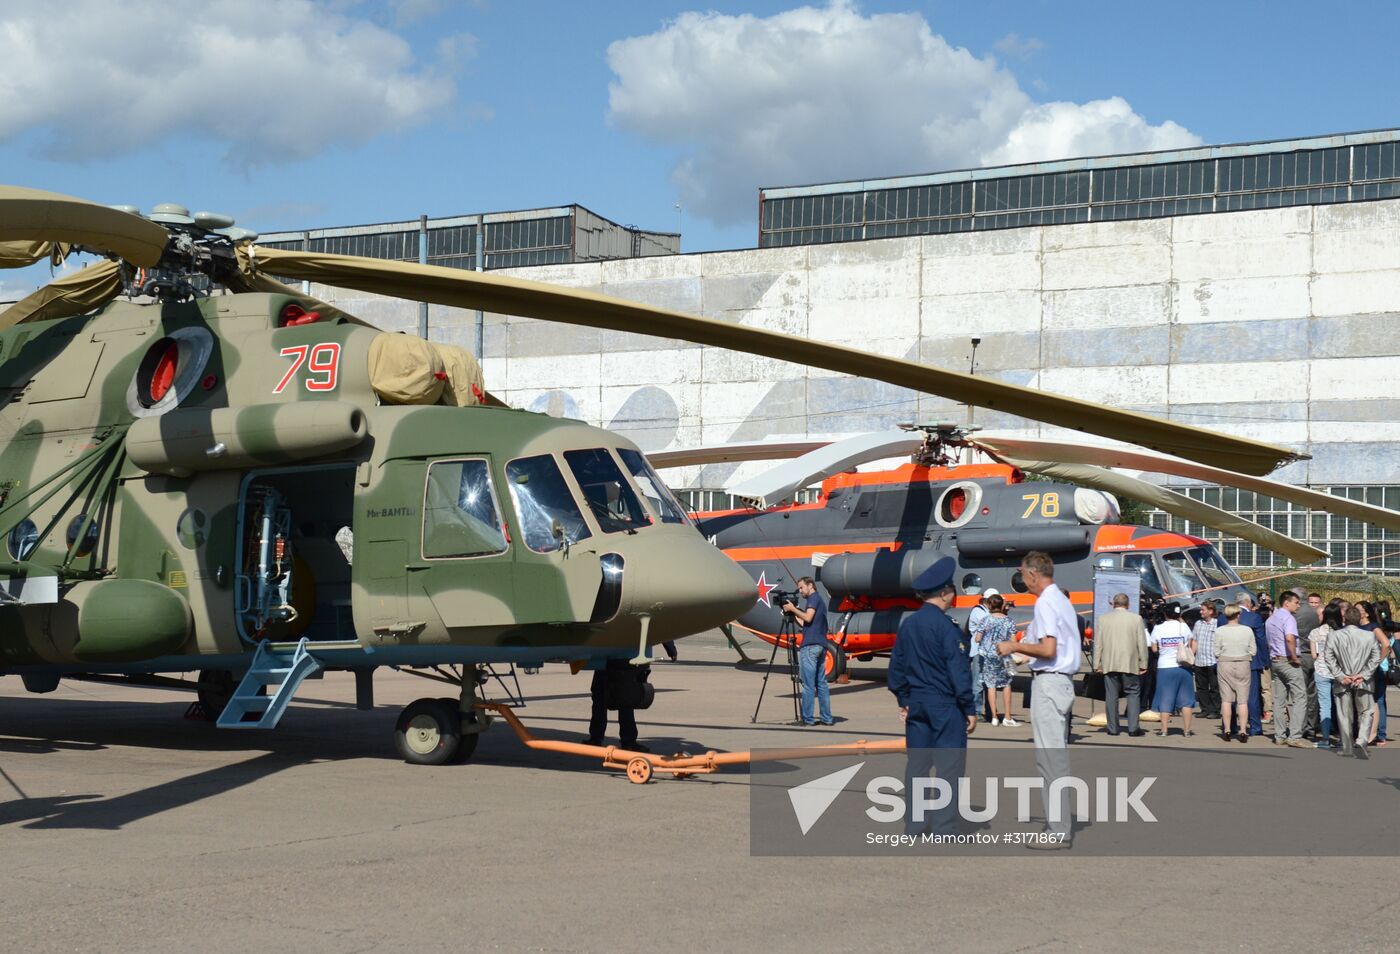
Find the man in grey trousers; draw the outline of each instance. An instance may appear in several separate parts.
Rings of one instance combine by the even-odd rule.
[[[1294,615],[1301,601],[1295,592],[1285,591],[1265,625],[1266,637],[1268,641],[1273,679],[1273,714],[1275,743],[1300,748],[1312,748],[1303,738],[1304,721],[1306,714],[1306,683],[1301,664],[1298,629]]]
[[[1120,731],[1119,696],[1126,694],[1128,731],[1132,737],[1140,734],[1139,721],[1140,705],[1139,680],[1147,665],[1146,632],[1141,615],[1129,611],[1130,600],[1128,594],[1120,593],[1113,596],[1111,603],[1113,608],[1098,618],[1093,641],[1093,669],[1104,676],[1107,735],[1116,736]]]
[[[1069,776],[1068,727],[1074,698],[1073,677],[1079,670],[1082,656],[1077,617],[1068,597],[1054,583],[1054,561],[1045,552],[1033,551],[1024,556],[1019,569],[1026,587],[1036,598],[1033,619],[1022,642],[1008,640],[997,644],[997,652],[1003,657],[1017,651],[1031,657],[1032,687],[1031,716],[1037,770],[1044,781],[1043,797],[1047,820],[1046,837],[1027,843],[1028,848],[1048,850],[1071,848],[1073,834],[1070,789],[1062,780]]]
[[[1333,692],[1337,707],[1337,731],[1340,743],[1339,755],[1353,755],[1361,759],[1368,758],[1366,745],[1375,711],[1373,696],[1371,689],[1374,673],[1380,662],[1379,644],[1372,634],[1360,628],[1361,613],[1358,607],[1350,606],[1344,613],[1345,627],[1329,634],[1325,646],[1325,659],[1333,674]]]

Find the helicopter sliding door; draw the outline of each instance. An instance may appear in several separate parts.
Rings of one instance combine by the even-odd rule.
[[[353,463],[255,471],[245,479],[240,501],[239,570],[234,591],[240,628],[249,639],[265,636],[276,641],[305,637],[319,641],[354,638],[351,604],[352,513],[355,470]]]

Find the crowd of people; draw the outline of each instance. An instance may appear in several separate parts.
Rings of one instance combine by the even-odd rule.
[[[1180,712],[1184,735],[1194,736],[1193,717],[1220,721],[1220,738],[1242,742],[1264,734],[1264,723],[1271,723],[1274,744],[1332,750],[1366,759],[1368,747],[1387,745],[1385,691],[1396,663],[1395,626],[1388,601],[1324,601],[1320,594],[1285,591],[1275,606],[1265,595],[1243,595],[1235,602],[1203,601],[1193,627],[1184,624],[1179,603],[1145,606],[1145,615],[1131,612],[1127,594],[1116,595],[1112,610],[1099,618],[1093,642],[1093,670],[1102,680],[1109,735],[1120,733],[1120,700],[1126,696],[1129,735],[1141,735],[1139,710],[1148,704],[1159,720],[1159,735],[1168,735],[1172,716]]]

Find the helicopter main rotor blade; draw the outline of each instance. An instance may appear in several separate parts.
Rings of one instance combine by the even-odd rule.
[[[799,490],[827,477],[854,469],[861,464],[893,457],[907,457],[918,452],[924,443],[923,437],[900,430],[866,434],[830,443],[737,484],[725,485],[724,490],[736,497],[751,501],[761,508],[767,508],[792,497]]]
[[[1305,456],[1284,448],[1007,383],[766,330],[684,314],[590,292],[561,288],[519,279],[443,267],[291,250],[258,248],[258,267],[273,274],[407,299],[694,342],[868,378],[1076,430],[1146,446],[1195,460],[1223,462],[1244,472],[1262,474]]]
[[[1189,478],[1257,492],[1276,499],[1287,500],[1313,509],[1361,520],[1387,529],[1400,531],[1400,512],[1312,490],[1299,486],[1132,449],[1008,438],[974,438],[968,443],[999,457],[1010,455],[1056,461],[1069,464],[1085,464],[1103,467],[1124,468]]]
[[[999,455],[1000,459],[1022,470],[1138,500],[1173,514],[1259,545],[1301,564],[1309,564],[1328,556],[1327,552],[1310,546],[1236,515],[1142,480],[1090,465],[1064,463]]]
[[[111,261],[100,261],[56,279],[0,313],[0,331],[25,321],[35,321],[66,317],[92,311],[122,292],[123,283],[119,265]]]
[[[789,459],[798,457],[828,445],[832,441],[812,440],[808,441],[763,441],[708,445],[685,449],[647,453],[646,457],[654,468],[660,469],[721,463]]]
[[[159,262],[169,237],[164,227],[133,214],[60,194],[14,186],[0,186],[0,241],[26,240],[69,243],[111,254],[140,266],[153,266]]]

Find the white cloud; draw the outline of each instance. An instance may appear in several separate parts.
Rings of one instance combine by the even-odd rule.
[[[1152,127],[1120,97],[1082,103],[1056,102],[1031,107],[1007,136],[1005,144],[984,155],[984,161],[990,165],[1026,162],[1055,157],[1101,155],[1168,149],[1201,144],[1201,139],[1174,122],[1168,121]]]
[[[935,34],[921,14],[862,14],[852,4],[838,0],[823,8],[803,7],[764,18],[687,12],[650,35],[619,40],[608,47],[608,62],[616,77],[610,85],[609,120],[616,126],[655,142],[682,148],[683,157],[672,174],[687,210],[723,225],[751,219],[759,186],[917,173],[1028,159],[1043,160],[1096,152],[1100,143],[1111,142],[1113,152],[1192,145],[1199,140],[1174,122],[1152,127],[1119,98],[1081,105],[1071,103],[1038,105],[992,57],[980,58]]]
[[[1006,56],[1019,59],[1026,59],[1034,53],[1044,48],[1044,43],[1036,37],[1022,37],[1017,33],[1013,32],[1008,34],[997,41],[993,46],[996,50]]]
[[[188,136],[224,143],[229,163],[250,166],[306,159],[335,144],[356,144],[419,124],[452,101],[456,93],[447,70],[436,64],[417,64],[407,41],[386,29],[339,12],[343,5],[305,0],[243,0],[199,6],[198,16],[177,0],[75,0],[59,4],[19,0],[6,4],[0,33],[0,142],[37,132],[42,156],[79,162],[134,152],[166,138]],[[469,53],[469,44],[459,40],[452,45],[453,53]]]

